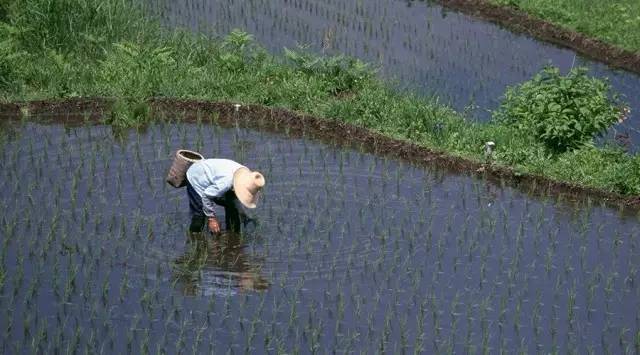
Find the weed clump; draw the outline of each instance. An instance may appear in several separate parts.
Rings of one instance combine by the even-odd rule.
[[[516,87],[509,88],[499,109],[495,112],[494,117],[497,121],[514,127],[532,136],[552,152],[559,153],[578,148],[591,142],[594,137],[601,135],[613,124],[624,118],[624,112],[617,98],[610,94],[610,87],[607,82],[587,75],[587,68],[574,68],[565,76],[561,75],[558,68],[546,67],[532,79]]]
[[[109,115],[105,121],[117,128],[123,128],[142,125],[148,122],[150,110],[149,106],[146,102],[128,98],[130,99],[119,99],[114,102]]]
[[[313,54],[306,51],[302,48],[292,50],[285,48],[284,53],[287,60],[298,70],[311,76],[317,76],[323,79],[327,84],[325,90],[333,95],[347,95],[363,89],[363,85],[370,82],[376,72],[370,68],[369,65],[355,58],[339,55],[326,57]]]

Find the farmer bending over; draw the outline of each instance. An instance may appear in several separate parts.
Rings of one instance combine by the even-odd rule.
[[[226,159],[206,159],[195,162],[188,170],[186,174],[187,180],[186,184],[192,218],[190,228],[190,232],[201,232],[206,217],[208,229],[215,234],[219,233],[221,229],[214,210],[214,203],[224,207],[225,213],[225,225],[228,230],[239,232],[242,219],[247,218],[242,211],[242,206],[252,209],[256,207],[259,192],[265,184],[265,180],[262,174],[251,170],[234,161]]]

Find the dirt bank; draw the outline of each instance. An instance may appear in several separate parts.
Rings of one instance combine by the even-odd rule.
[[[218,124],[222,126],[240,126],[287,134],[297,137],[308,137],[329,143],[358,149],[365,152],[391,157],[419,165],[445,169],[449,172],[470,175],[486,179],[496,184],[512,186],[532,195],[559,198],[567,202],[585,203],[591,201],[617,207],[625,207],[626,213],[635,213],[640,206],[640,196],[625,196],[603,190],[552,180],[543,176],[518,173],[509,168],[489,165],[420,146],[411,142],[395,139],[370,130],[333,120],[324,119],[277,108],[273,108],[257,105],[244,105],[237,107],[231,102],[215,102],[181,99],[154,98],[148,101],[155,119],[178,119],[190,122],[198,120]],[[78,98],[58,101],[38,101],[11,103],[0,103],[0,117],[4,119],[20,119],[26,111],[35,119],[73,124],[83,124],[88,120],[99,123],[103,114],[109,110],[111,100],[107,98],[84,99]]]
[[[482,0],[436,0],[436,2],[448,8],[454,9],[469,15],[496,23],[512,31],[526,34],[541,40],[572,49],[585,56],[607,64],[613,67],[624,69],[635,73],[640,74],[640,52],[633,52],[615,46],[555,24],[532,16],[523,11],[514,8],[495,5]]]

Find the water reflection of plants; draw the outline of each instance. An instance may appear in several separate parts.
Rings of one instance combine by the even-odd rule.
[[[269,286],[269,281],[262,275],[261,264],[264,258],[248,253],[246,242],[238,233],[226,232],[216,236],[212,236],[207,233],[190,233],[185,253],[174,260],[172,264],[174,282],[182,291],[186,295],[210,295],[218,293],[233,292],[237,290],[241,292],[266,290]]]

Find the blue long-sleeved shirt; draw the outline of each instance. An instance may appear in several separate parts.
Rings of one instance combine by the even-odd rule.
[[[233,187],[233,176],[237,169],[244,166],[232,160],[226,159],[204,159],[191,165],[186,174],[187,179],[198,195],[202,198],[203,212],[207,217],[215,217],[213,198],[222,196]]]

